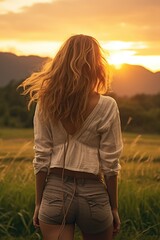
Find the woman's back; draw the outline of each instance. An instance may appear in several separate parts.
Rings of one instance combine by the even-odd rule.
[[[95,92],[91,94],[88,97],[88,101],[86,111],[84,115],[84,120],[88,117],[98,103],[100,96],[100,95]],[[64,128],[69,135],[74,135],[78,130],[77,126],[70,121],[70,119],[63,119],[65,120],[61,120],[61,122]]]

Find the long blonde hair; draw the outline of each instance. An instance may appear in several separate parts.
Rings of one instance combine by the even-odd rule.
[[[78,126],[83,123],[83,122],[88,100],[88,96],[91,92],[95,91],[99,93],[105,93],[107,90],[107,63],[104,57],[103,58],[101,47],[95,38],[81,34],[79,35],[75,35],[69,38],[62,46],[53,59],[44,65],[41,71],[32,74],[31,76],[21,83],[19,87],[23,87],[23,95],[29,94],[30,98],[28,109],[33,102],[38,102],[40,111],[45,119],[51,118],[54,120],[70,119],[72,123]]]

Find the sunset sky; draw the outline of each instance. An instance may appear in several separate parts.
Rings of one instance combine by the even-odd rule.
[[[153,71],[154,72],[160,70],[160,0],[28,0],[24,1],[20,0],[0,0],[0,51],[5,52],[11,52],[20,55],[30,55],[49,56],[53,57],[55,53],[58,49],[62,42],[72,35],[81,33],[94,36],[100,42],[106,53],[106,57],[110,63],[114,64],[118,67],[123,63],[141,65]]]

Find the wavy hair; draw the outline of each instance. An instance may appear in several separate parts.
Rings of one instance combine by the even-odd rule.
[[[29,94],[30,99],[28,105],[28,109],[33,102],[38,102],[40,111],[45,120],[51,118],[56,121],[69,118],[71,122],[78,126],[83,123],[87,105],[89,94],[94,91],[101,93],[106,93],[108,84],[107,73],[107,69],[108,65],[102,53],[102,50],[97,40],[93,37],[80,34],[78,35],[71,36],[61,47],[54,58],[45,64],[40,71],[34,73],[19,85],[19,87],[23,87],[23,91],[22,95],[26,95]]]

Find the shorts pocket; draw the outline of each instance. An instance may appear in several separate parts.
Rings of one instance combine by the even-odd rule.
[[[105,195],[103,194],[104,195],[99,195],[93,196],[88,198],[88,203],[90,211],[91,216],[93,220],[97,220],[97,221],[101,222],[107,219],[110,214],[111,210],[110,206],[109,199],[108,195],[103,196]]]
[[[64,204],[63,200],[63,196],[60,191],[60,193],[48,193],[48,192],[43,194],[43,197],[40,210],[40,215],[46,216],[45,217],[45,218],[50,220],[54,222],[56,224],[61,224],[63,220],[64,213],[63,204]],[[66,198],[65,194],[64,193],[64,198]]]

